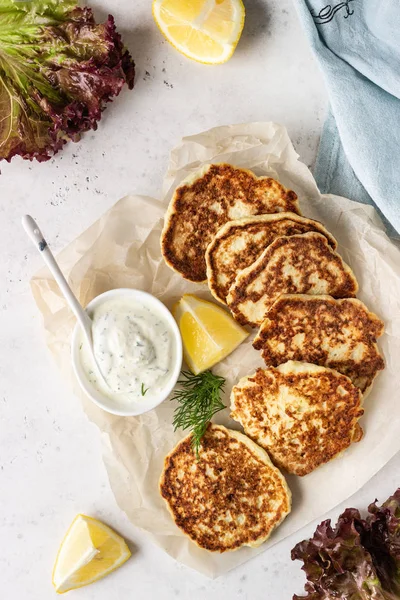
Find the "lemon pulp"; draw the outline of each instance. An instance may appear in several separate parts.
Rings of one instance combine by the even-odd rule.
[[[197,61],[209,64],[217,64],[225,62],[231,57],[240,38],[243,29],[245,17],[245,10],[242,0],[153,0],[153,16],[159,28],[168,41],[179,51],[188,57]]]
[[[61,594],[74,589],[85,586],[107,575],[123,564],[131,555],[130,551],[123,538],[102,522],[84,515],[78,515],[70,527],[60,547],[53,572],[53,584],[57,592]]]
[[[197,374],[210,368],[222,360],[237,348],[244,340],[249,335],[247,331],[237,324],[231,316],[223,309],[211,302],[203,300],[193,295],[188,294],[183,296],[179,303],[175,306],[173,312],[179,326],[183,343],[185,361],[193,373]]]

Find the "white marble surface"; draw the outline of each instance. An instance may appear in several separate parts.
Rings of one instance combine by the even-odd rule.
[[[112,11],[137,62],[137,82],[134,92],[125,92],[106,112],[97,132],[88,134],[79,144],[71,144],[46,165],[19,161],[1,165],[0,190],[0,228],[2,235],[0,303],[0,557],[1,597],[13,600],[49,600],[55,596],[51,584],[51,569],[60,540],[73,517],[79,512],[99,516],[132,541],[133,559],[118,572],[99,583],[72,594],[78,599],[112,600],[189,598],[194,599],[247,598],[254,600],[286,600],[302,588],[301,566],[290,562],[290,550],[294,543],[312,532],[313,525],[221,579],[211,581],[173,561],[128,522],[115,504],[102,462],[100,440],[96,428],[87,422],[75,397],[65,387],[45,347],[40,320],[28,287],[28,279],[42,263],[21,229],[20,216],[30,211],[36,218],[57,252],[122,196],[129,192],[158,195],[170,148],[183,136],[218,125],[253,120],[274,120],[285,124],[303,161],[312,166],[327,105],[323,82],[302,34],[290,0],[249,0],[246,27],[235,57],[224,67],[207,67],[185,60],[163,41],[151,19],[150,0],[96,1],[99,17]],[[398,457],[346,505],[364,506],[377,496],[384,500],[397,486]]]

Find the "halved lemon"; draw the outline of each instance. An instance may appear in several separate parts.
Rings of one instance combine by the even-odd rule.
[[[109,527],[96,519],[83,515],[78,515],[71,525],[60,547],[53,571],[52,581],[57,593],[61,594],[71,590],[85,586],[104,577],[122,565],[131,555],[129,548],[123,539]]]
[[[208,64],[218,64],[226,62],[232,55],[240,38],[244,26],[245,16],[245,10],[242,0],[153,0],[153,16],[159,28],[168,41],[179,51],[186,56],[196,61]]]
[[[213,303],[199,298],[194,295],[187,294],[173,307],[173,313],[181,332],[185,360],[192,372],[198,374],[210,368],[222,360],[237,348],[249,334],[246,330],[239,326],[225,310]]]

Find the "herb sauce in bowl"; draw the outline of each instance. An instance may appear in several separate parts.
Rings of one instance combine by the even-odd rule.
[[[95,365],[87,344],[80,333],[79,329],[75,329],[72,347],[74,368],[79,381],[84,390],[96,403],[109,412],[126,415],[140,414],[154,408],[168,396],[175,384],[179,375],[182,361],[182,348],[180,334],[172,315],[161,302],[149,294],[136,290],[123,289],[110,291],[94,299],[87,308],[93,322],[92,330],[94,354],[98,365]]]

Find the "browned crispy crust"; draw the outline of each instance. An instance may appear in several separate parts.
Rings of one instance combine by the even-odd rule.
[[[306,475],[321,465],[329,461],[348,448],[350,444],[361,439],[363,432],[357,421],[363,414],[361,393],[347,377],[329,369],[320,374],[296,373],[285,374],[272,367],[266,370],[258,369],[254,375],[240,382],[232,391],[231,401],[232,411],[231,416],[242,424],[246,433],[267,451],[276,465],[290,473],[302,476]],[[287,400],[287,389],[303,400],[298,403]]]
[[[279,298],[270,309],[253,344],[254,348],[262,351],[263,358],[267,366],[276,366],[289,360],[303,361],[332,368],[348,376],[353,382],[364,393],[369,389],[378,372],[384,369],[384,363],[376,343],[378,337],[383,334],[384,324],[375,314],[371,313],[363,303],[356,299],[346,299],[336,300],[329,296],[286,295]],[[338,358],[338,350],[343,350],[344,355]]]
[[[311,231],[316,231],[326,236],[330,245],[335,250],[337,246],[337,242],[320,222],[289,213],[269,215],[274,219],[266,220],[259,216],[246,218],[228,223],[219,230],[207,249],[206,255],[208,284],[214,296],[225,304],[229,290],[239,272],[254,263],[264,250],[278,237],[305,233]],[[244,249],[234,250],[231,246],[232,240],[237,240],[241,235],[245,236],[246,245]],[[225,259],[225,253],[229,254],[229,260]],[[220,282],[221,275],[225,283]]]
[[[178,186],[171,201],[161,239],[161,249],[166,263],[186,279],[196,282],[206,281],[205,251],[212,238],[221,226],[234,218],[256,214],[283,212],[299,213],[297,195],[273,179],[266,177],[258,178],[249,171],[237,168],[227,164],[216,164],[211,166],[204,175],[191,184]]]
[[[290,511],[291,497],[284,478],[266,457],[268,464],[259,456],[260,448],[256,452],[247,444],[233,437],[230,431],[223,427],[215,425],[210,425],[202,441],[200,460],[197,461],[191,446],[191,436],[186,438],[166,457],[163,473],[160,482],[160,490],[178,527],[200,547],[213,552],[222,552],[234,550],[243,545],[256,545],[267,538],[275,527],[281,522]]]
[[[272,242],[255,263],[238,274],[235,283],[231,286],[227,300],[229,307],[240,324],[255,327],[261,325],[269,308],[278,297],[283,294],[317,294],[322,292],[313,291],[313,280],[316,275],[328,284],[327,293],[336,298],[347,298],[354,297],[358,290],[358,285],[354,275],[338,254],[330,248],[326,237],[316,232],[311,232],[303,234],[281,237]],[[246,317],[241,310],[241,303],[250,302],[255,304],[261,301],[266,303],[266,309],[262,316],[255,321]],[[263,279],[263,285],[254,290],[248,289],[260,275]],[[285,269],[289,266],[295,270],[299,281],[294,281],[292,277],[286,274]]]
[[[358,422],[355,428],[354,433],[352,440],[352,443],[358,443],[363,438],[364,434],[363,430],[359,424]]]

